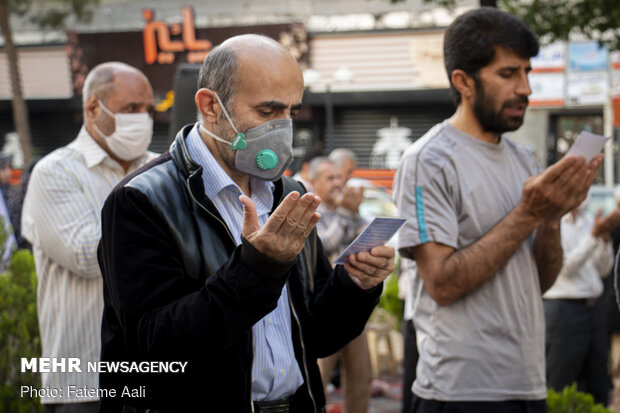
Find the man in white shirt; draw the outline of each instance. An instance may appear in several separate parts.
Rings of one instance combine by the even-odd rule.
[[[543,296],[546,325],[546,339],[547,385],[559,392],[566,386],[577,382],[581,390],[592,394],[596,402],[607,406],[609,389],[607,337],[605,313],[606,309],[604,301],[599,299],[603,292],[603,283],[601,279],[609,274],[613,266],[614,259],[610,236],[610,231],[620,224],[620,206],[603,218],[598,213],[595,218],[587,209],[587,200],[562,218],[561,225],[562,246],[564,254],[563,266],[554,284]]]
[[[45,412],[98,412],[98,397],[89,393],[87,397],[78,397],[77,392],[70,392],[68,387],[98,389],[98,372],[87,372],[87,363],[99,361],[103,297],[101,273],[97,261],[96,250],[101,235],[100,210],[108,194],[122,178],[155,157],[147,149],[152,137],[154,102],[152,88],[146,76],[137,69],[119,62],[108,62],[95,67],[86,78],[83,93],[84,124],[75,140],[66,146],[56,150],[39,161],[32,173],[24,202],[22,217],[22,235],[32,243],[38,281],[37,302],[43,357],[62,358],[79,358],[83,373],[42,373],[42,387],[63,390],[49,393],[59,397],[41,397]]]

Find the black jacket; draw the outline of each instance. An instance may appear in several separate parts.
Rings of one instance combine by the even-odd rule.
[[[102,325],[102,361],[188,361],[185,373],[100,373],[100,389],[116,389],[116,396],[102,399],[101,412],[119,412],[127,405],[166,411],[251,412],[252,326],[275,308],[283,287],[287,282],[291,307],[293,344],[304,382],[295,395],[294,412],[322,412],[325,401],[316,359],[330,355],[361,333],[368,318],[379,298],[381,286],[365,292],[353,284],[341,265],[332,270],[314,230],[301,253],[292,263],[273,262],[245,241],[237,247],[224,221],[204,192],[201,167],[192,162],[184,141],[192,126],[186,126],[177,136],[169,151],[124,180],[113,191],[102,209],[102,235],[98,255],[104,281],[104,311]],[[288,191],[303,191],[303,187],[287,177],[275,182],[274,209]],[[125,389],[145,390],[136,398],[120,397]]]

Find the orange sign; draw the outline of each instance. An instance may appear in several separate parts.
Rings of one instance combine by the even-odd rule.
[[[192,8],[188,6],[182,6],[182,24],[173,24],[169,26],[163,22],[154,20],[154,13],[152,9],[145,9],[143,12],[143,17],[146,23],[143,30],[143,37],[145,58],[146,64],[172,64],[175,60],[175,53],[180,52],[187,52],[187,61],[191,63],[198,63],[202,62],[212,48],[212,43],[207,40],[202,40],[196,39],[194,23],[194,17]],[[170,35],[177,35],[181,33],[181,40],[172,40]]]

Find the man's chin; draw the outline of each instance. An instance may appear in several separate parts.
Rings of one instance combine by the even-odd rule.
[[[511,117],[506,124],[506,132],[514,131],[518,129],[522,126],[524,119],[524,118],[520,116],[518,117]]]

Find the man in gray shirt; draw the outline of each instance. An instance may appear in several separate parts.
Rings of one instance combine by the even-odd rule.
[[[394,192],[399,212],[409,220],[400,232],[399,251],[405,257],[415,259],[418,267],[416,278],[414,320],[420,357],[413,387],[415,412],[546,412],[544,321],[541,294],[552,285],[561,267],[560,218],[584,199],[603,156],[598,156],[589,163],[582,157],[567,157],[541,172],[533,155],[524,148],[503,137],[501,133],[518,129],[521,125],[531,92],[527,76],[531,68],[529,59],[538,53],[538,43],[533,33],[520,19],[497,9],[481,8],[460,16],[447,29],[444,40],[444,60],[457,110],[452,117],[434,127],[406,151],[396,174]]]

